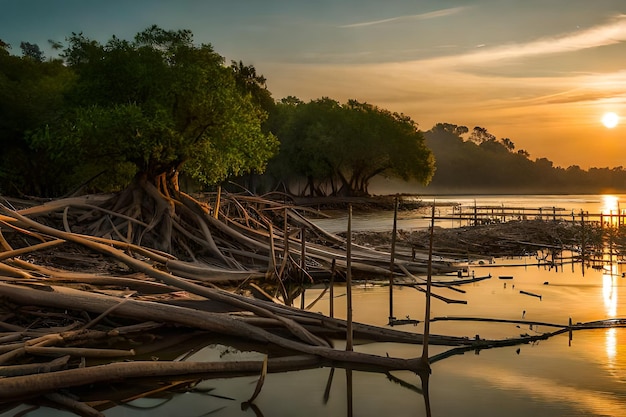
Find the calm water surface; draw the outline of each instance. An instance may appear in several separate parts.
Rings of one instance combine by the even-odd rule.
[[[531,195],[527,196],[426,196],[414,198],[430,205],[433,201],[437,205],[436,214],[442,216],[453,211],[454,205],[466,207],[480,206],[501,207],[523,207],[537,209],[541,208],[548,216],[555,208],[561,212],[579,214],[581,210],[590,213],[616,214],[626,208],[626,195]],[[380,231],[391,230],[393,221],[393,211],[380,212],[359,213],[355,212],[353,216],[352,230],[356,232],[361,231]],[[408,231],[427,228],[430,223],[429,217],[431,213],[429,209],[423,210],[399,211],[397,227]],[[347,221],[347,212],[336,212],[331,218],[315,219],[316,224],[331,232],[337,233],[346,231]],[[459,221],[446,220],[438,222],[437,225],[443,227],[459,227]]]
[[[626,328],[574,331],[571,339],[566,333],[538,343],[464,353],[433,363],[428,395],[433,416],[521,416],[626,416]],[[450,298],[466,300],[467,304],[448,304],[433,298],[432,317],[464,316],[537,321],[566,325],[571,317],[573,323],[626,317],[626,267],[617,263],[604,270],[585,269],[584,276],[580,264],[567,264],[552,269],[537,266],[535,257],[513,259],[497,259],[494,264],[474,265],[470,269],[476,276],[493,275],[490,279],[462,286],[465,294],[438,288],[433,292]],[[394,372],[394,376],[407,383],[401,384],[377,373],[353,372],[351,390],[347,388],[347,372],[341,368],[334,371],[330,391],[325,399],[325,392],[331,369],[320,369],[268,375],[261,393],[255,402],[263,416],[426,416],[424,396],[411,387],[422,388],[419,378],[409,372]],[[255,416],[253,409],[243,410],[240,405],[254,393],[257,377],[204,381],[200,387],[213,388],[209,395],[190,393],[179,395],[169,401],[141,399],[128,406],[120,406],[105,412],[106,416]],[[528,207],[560,207],[570,210],[596,212],[616,209],[620,201],[626,206],[624,196],[605,197],[599,196],[525,197],[455,197],[447,200],[470,204],[506,204],[524,204]],[[553,331],[552,327],[478,322],[436,321],[431,324],[431,333],[484,338],[503,338]],[[389,316],[389,288],[384,286],[356,286],[353,290],[354,320],[385,326]],[[394,293],[394,316],[422,320],[424,312],[424,295],[411,288],[395,288]],[[421,356],[422,347],[388,343],[356,344],[356,351],[407,358]],[[229,360],[264,357],[254,352],[232,352],[221,346],[211,346],[196,354],[191,360]],[[362,229],[391,230],[390,213],[378,213],[355,219],[355,223],[363,222]],[[345,317],[345,288],[337,288],[335,294],[335,317]],[[342,218],[321,221],[336,232],[346,230]],[[405,218],[398,227],[413,228],[425,227],[419,218]],[[331,300],[326,295],[311,310],[327,313]],[[420,324],[396,327],[405,331],[423,332]],[[311,301],[323,290],[310,288],[305,295]],[[445,351],[446,347],[430,346],[429,356]],[[33,416],[52,415],[50,410],[41,410],[28,414]],[[521,290],[540,295],[542,299],[522,294]],[[504,275],[513,276],[512,280],[498,279]]]

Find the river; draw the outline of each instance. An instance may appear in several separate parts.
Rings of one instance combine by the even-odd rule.
[[[521,417],[532,416],[626,416],[626,328],[608,328],[565,333],[537,343],[467,352],[432,363],[428,394],[419,392],[421,380],[409,372],[393,372],[393,380],[382,374],[326,368],[268,375],[260,394],[256,399],[257,415],[310,417],[317,416],[426,416],[425,394],[429,400],[433,416]],[[566,264],[551,268],[537,265],[537,258],[496,259],[494,263],[472,264],[469,271],[477,276],[492,275],[490,279],[462,286],[465,294],[437,288],[439,295],[467,301],[467,304],[449,304],[433,298],[431,317],[487,317],[510,320],[523,320],[567,325],[570,318],[574,323],[626,317],[624,265],[616,262],[602,269],[582,268],[581,264]],[[106,416],[253,416],[253,409],[242,410],[242,404],[253,394],[258,377],[243,377],[201,382],[200,387],[210,391],[177,395],[167,401],[143,399],[105,411]],[[626,206],[626,196],[484,196],[422,197],[423,201],[452,204],[560,208],[577,213],[582,210],[592,213],[617,211]],[[552,327],[513,323],[496,323],[448,320],[431,322],[431,333],[484,338],[503,338],[553,331]],[[389,315],[389,288],[381,285],[358,285],[353,288],[353,313],[356,320],[386,327]],[[411,288],[395,288],[394,293],[394,316],[422,320],[424,315],[424,295]],[[362,344],[355,342],[356,351],[407,358],[421,356],[422,346],[382,343]],[[354,215],[353,230],[391,230],[393,213],[378,212]],[[195,354],[190,360],[235,360],[241,358],[263,358],[259,353],[237,352],[220,345],[212,345]],[[397,228],[410,230],[426,227],[429,221],[417,213],[402,213]],[[346,231],[347,219],[343,212],[334,217],[315,221],[332,232]],[[335,290],[334,308],[336,317],[346,316],[345,287]],[[331,301],[326,293],[312,309],[328,314]],[[423,332],[422,323],[396,327],[405,331]],[[307,290],[306,299],[313,300],[323,289],[315,288]],[[430,345],[429,357],[449,349]],[[28,416],[50,415],[50,410],[39,409]]]

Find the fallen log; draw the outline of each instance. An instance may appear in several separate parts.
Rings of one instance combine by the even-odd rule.
[[[248,375],[258,375],[263,367],[263,361],[198,362],[132,361],[134,362],[120,362],[53,372],[0,379],[0,401],[20,401],[50,392],[74,387],[107,382],[111,383],[133,378],[162,378],[183,377],[188,380]],[[324,362],[318,357],[305,355],[280,358],[269,359],[267,365],[268,372],[273,373],[324,366]]]
[[[0,283],[0,295],[10,298],[13,302],[25,305],[37,305],[64,309],[69,308],[100,313],[106,311],[114,305],[120,304],[115,311],[116,315],[142,320],[153,320],[182,325],[190,327],[272,344],[294,351],[317,356],[330,360],[381,367],[391,369],[411,370],[417,372],[425,370],[419,359],[407,359],[384,357],[362,353],[341,351],[322,345],[313,345],[282,337],[239,320],[235,316],[217,313],[211,313],[158,303],[128,299],[121,303],[119,299],[101,294],[95,294],[63,287],[36,285],[29,287]]]
[[[11,377],[42,373],[56,371],[60,370],[67,366],[70,356],[66,355],[55,359],[49,362],[18,365],[0,366],[0,377]]]
[[[522,290],[520,290],[520,294],[526,295],[538,298],[541,300],[542,300],[542,296],[538,294],[533,293]]]
[[[18,220],[41,232],[83,245],[96,251],[113,257],[121,262],[138,271],[143,272],[152,277],[173,286],[217,301],[229,300],[225,293],[219,293],[210,289],[179,278],[157,269],[146,263],[125,254],[116,249],[98,242],[92,241],[82,236],[71,233],[64,232],[47,226],[42,225],[16,213],[15,214]],[[289,319],[284,317],[277,317],[285,326],[292,333],[306,342],[321,345],[327,345],[326,342],[312,335],[296,323]],[[231,301],[245,307],[256,314],[267,316],[273,316],[271,313],[261,308],[248,305],[242,300],[234,300],[230,298]],[[0,207],[2,211],[7,212],[6,207]]]

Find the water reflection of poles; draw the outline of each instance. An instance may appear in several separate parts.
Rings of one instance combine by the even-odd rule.
[[[396,244],[397,224],[398,202],[398,196],[395,197],[393,224],[391,246],[390,275],[389,280],[389,324],[393,323],[395,319],[393,312],[393,288],[394,282],[395,248]]]
[[[429,396],[429,380],[430,372],[426,371],[423,371],[419,373],[422,385],[422,394],[424,399],[426,414],[427,417],[431,417],[431,408]]]
[[[347,410],[347,417],[353,417],[353,377],[352,370],[347,367],[345,371],[346,372],[346,376]]]

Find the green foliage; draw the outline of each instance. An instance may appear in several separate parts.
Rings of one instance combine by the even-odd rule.
[[[290,96],[278,104],[270,120],[270,125],[281,142],[281,152],[271,163],[272,174],[286,182],[296,177],[306,181],[304,192],[312,195],[367,194],[370,180],[377,175],[416,180],[427,183],[432,174],[434,161],[416,125],[409,117],[353,100],[343,105],[332,99],[324,98],[305,103]]]
[[[241,93],[250,95],[254,103],[258,105],[269,114],[274,108],[275,103],[266,85],[266,79],[264,76],[257,74],[255,67],[251,65],[244,65],[242,61],[231,61],[231,65],[230,67],[235,77],[236,84]]]
[[[17,57],[8,53],[9,45],[0,46],[0,137],[2,148],[0,155],[0,193],[11,194],[27,194],[45,196],[54,195],[64,191],[68,185],[65,181],[68,166],[53,162],[49,156],[33,148],[30,138],[31,133],[48,122],[59,119],[63,112],[63,94],[75,80],[73,73],[59,60],[44,61],[28,56]]]
[[[253,171],[262,172],[268,159],[277,151],[278,142],[272,135],[263,133],[260,127],[267,115],[252,98],[238,89],[233,71],[224,65],[224,59],[208,45],[194,45],[191,31],[169,31],[153,26],[138,34],[132,42],[114,37],[103,45],[80,34],[72,34],[62,55],[69,69],[76,74],[76,82],[65,96],[65,111],[62,118],[52,121],[47,129],[41,129],[32,136],[33,147],[58,161],[72,166],[71,178],[80,183],[99,173],[104,173],[93,186],[99,189],[118,189],[126,185],[134,173],[142,173],[152,180],[163,174],[171,174],[178,171],[186,172],[203,183],[214,184],[230,176]]]
[[[45,57],[43,53],[37,44],[33,44],[26,42],[21,42],[20,47],[22,51],[23,56],[34,60],[40,62],[44,61]]]
[[[0,191],[42,195],[59,195],[88,182],[91,191],[111,191],[121,189],[139,172],[151,179],[181,171],[206,184],[215,184],[230,176],[264,171],[267,160],[278,151],[278,140],[261,129],[267,115],[258,101],[261,97],[270,98],[269,92],[258,89],[256,96],[242,89],[235,71],[225,66],[223,58],[208,45],[194,45],[191,31],[167,31],[153,25],[130,41],[112,37],[105,45],[74,32],[68,39],[60,60],[45,62],[37,45],[22,42],[23,57],[9,55],[10,45],[0,42],[0,132],[3,142],[3,151],[0,160]],[[242,66],[252,80],[260,80],[251,66]]]

